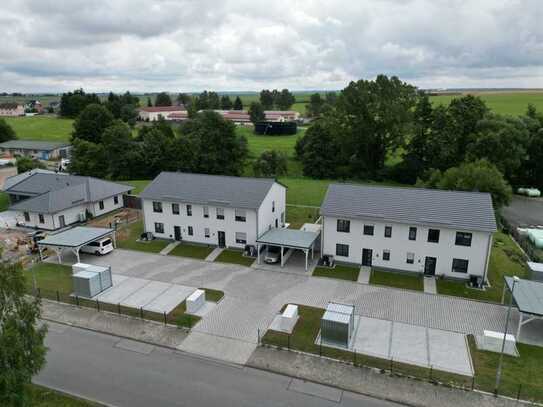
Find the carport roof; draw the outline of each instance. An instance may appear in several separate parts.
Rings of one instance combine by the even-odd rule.
[[[106,236],[114,232],[114,229],[105,228],[87,227],[79,226],[53,235],[49,235],[44,239],[38,242],[38,245],[43,246],[70,247],[76,247],[83,246],[89,243]]]
[[[520,279],[515,285],[513,296],[514,299],[520,312],[539,316],[543,316],[543,283],[522,279]],[[505,281],[510,292],[512,289],[513,281],[513,277],[505,277]]]
[[[296,248],[309,249],[314,242],[318,237],[320,233],[316,232],[305,231],[285,228],[274,228],[265,233],[257,239],[257,243],[268,244],[268,245],[288,247]]]

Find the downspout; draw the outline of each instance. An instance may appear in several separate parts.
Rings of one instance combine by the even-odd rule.
[[[490,253],[492,245],[492,240],[493,235],[491,234],[489,234],[487,249],[487,253],[486,257],[484,274],[483,277],[483,284],[487,282],[487,276],[490,258]]]

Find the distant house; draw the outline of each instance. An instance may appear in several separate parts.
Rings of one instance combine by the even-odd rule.
[[[83,221],[89,216],[99,216],[123,207],[123,195],[130,191],[133,187],[128,185],[111,182],[91,177],[76,176],[67,174],[43,170],[32,170],[27,172],[10,177],[5,180],[3,190],[9,195],[10,203],[9,210],[16,212],[17,222],[29,227],[33,227],[46,230],[55,230],[77,222]]]
[[[49,160],[61,158],[66,158],[70,155],[70,151],[72,147],[69,143],[57,142],[26,140],[11,140],[1,143],[0,144],[0,152],[5,153],[11,156],[28,156],[34,158],[45,160]]]
[[[168,120],[180,120],[181,115],[187,115],[188,118],[187,110],[183,104],[179,106],[165,106],[145,107],[139,108],[139,112],[138,119],[144,121],[155,121],[162,117],[163,119]]]
[[[23,104],[9,102],[7,103],[0,103],[0,116],[6,116],[10,117],[19,116],[23,116],[25,113],[25,109]]]
[[[268,111],[264,111],[265,117],[265,121],[277,122],[282,121],[295,121],[299,119],[300,115],[297,111],[274,111],[270,110]],[[251,123],[249,114],[247,110],[213,110],[223,116],[227,120],[240,124],[244,124]]]

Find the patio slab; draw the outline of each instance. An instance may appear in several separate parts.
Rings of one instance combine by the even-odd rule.
[[[137,278],[126,278],[117,285],[114,284],[113,287],[93,298],[103,302],[115,304],[120,303],[134,292],[148,284],[151,281]]]
[[[473,368],[465,336],[457,333],[437,330],[432,329],[428,329],[429,349],[429,363],[434,369],[452,371],[469,376],[473,375]]]
[[[122,305],[137,308],[144,307],[171,287],[171,284],[161,282],[157,281],[151,281],[141,288],[135,291],[121,302]]]
[[[400,323],[394,323],[392,327],[391,353],[390,356],[395,360],[423,366],[428,366],[429,357],[428,356],[428,352],[427,331],[425,327],[411,325]]]
[[[364,317],[360,317],[357,331],[354,343],[354,347],[357,352],[384,358],[389,358],[390,352],[390,342],[392,325],[391,321],[382,320]]]
[[[169,313],[178,305],[186,299],[191,293],[195,291],[195,287],[189,287],[181,285],[170,285],[170,287],[168,288],[159,295],[149,302],[142,308],[149,311],[162,313],[163,312]]]

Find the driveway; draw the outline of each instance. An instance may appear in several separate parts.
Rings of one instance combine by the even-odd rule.
[[[214,356],[205,336],[212,336],[227,350],[234,339],[238,346],[233,355],[223,354],[224,359],[243,363],[256,346],[259,334],[265,331],[282,305],[286,303],[295,303],[324,308],[329,301],[354,304],[358,315],[401,323],[466,334],[482,335],[484,329],[498,331],[502,330],[506,313],[504,306],[411,291],[379,287],[338,280],[256,269],[230,264],[212,263],[180,257],[158,255],[118,249],[104,257],[84,256],[82,262],[112,266],[112,273],[187,286],[219,289],[225,291],[225,297],[195,328],[180,348],[191,352]],[[518,323],[518,313],[515,309],[512,317],[511,332],[515,330]]]

